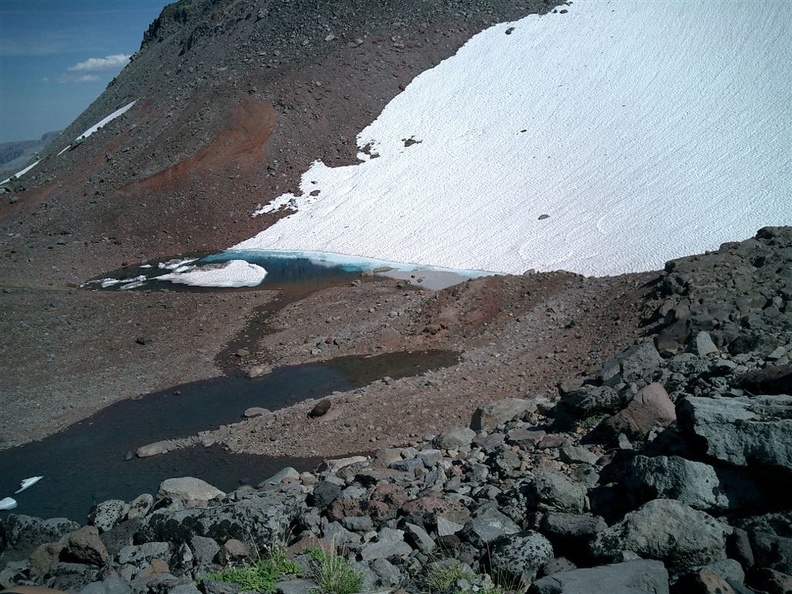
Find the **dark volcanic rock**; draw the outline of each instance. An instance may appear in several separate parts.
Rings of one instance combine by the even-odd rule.
[[[749,466],[779,467],[792,473],[792,396],[781,395],[750,398],[712,398],[690,397],[681,401],[679,407],[680,425],[689,435],[702,439],[708,455],[738,466]]]
[[[764,394],[768,395],[787,394],[792,394],[792,364],[786,365],[772,366],[751,372],[743,374],[735,378],[734,385],[753,394]]]

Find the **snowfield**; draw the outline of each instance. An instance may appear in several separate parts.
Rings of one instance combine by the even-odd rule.
[[[318,161],[302,176],[300,196],[282,195],[261,209],[284,209],[292,214],[233,249],[331,252],[408,263],[519,274],[528,269],[564,269],[589,275],[607,275],[661,268],[668,259],[717,248],[722,242],[743,239],[762,226],[792,223],[792,2],[776,0],[757,2],[722,0],[653,1],[639,0],[576,0],[565,14],[533,15],[515,22],[496,25],[472,38],[456,55],[419,76],[357,138],[362,164],[332,169]]]

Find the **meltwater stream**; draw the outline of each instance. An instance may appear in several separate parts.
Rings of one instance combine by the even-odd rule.
[[[276,369],[271,375],[255,380],[239,377],[223,377],[181,385],[137,399],[118,402],[87,419],[43,440],[0,452],[0,495],[12,494],[23,477],[42,475],[44,479],[16,497],[19,504],[14,513],[43,517],[66,517],[82,523],[93,504],[109,499],[130,500],[143,492],[155,494],[160,483],[168,477],[196,476],[227,492],[243,484],[257,484],[287,465],[307,471],[318,463],[318,459],[273,458],[229,453],[219,447],[194,447],[144,459],[127,456],[142,445],[164,439],[193,435],[200,431],[241,420],[241,414],[247,407],[258,406],[275,410],[309,398],[320,398],[336,391],[356,388],[386,375],[397,378],[452,365],[457,362],[456,354],[446,351],[397,353],[372,357],[346,357],[320,364],[310,364]]]

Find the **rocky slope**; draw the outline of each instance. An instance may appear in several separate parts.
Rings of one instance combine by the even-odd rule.
[[[83,528],[74,522],[9,515],[0,526],[5,567],[0,573],[0,586],[33,583],[84,592],[236,592],[241,588],[207,578],[210,570],[252,562],[257,553],[283,542],[308,577],[286,577],[276,588],[281,592],[307,592],[314,586],[311,556],[302,553],[310,546],[338,549],[363,577],[366,591],[493,591],[493,579],[506,591],[545,593],[621,592],[628,593],[786,593],[792,588],[792,511],[787,494],[792,482],[792,367],[792,317],[788,310],[792,253],[792,228],[766,228],[748,241],[723,246],[718,252],[668,263],[645,312],[654,332],[613,356],[597,362],[581,375],[556,376],[558,391],[554,398],[514,394],[479,407],[467,422],[398,448],[380,448],[374,455],[329,461],[312,472],[283,471],[258,483],[225,494],[195,478],[165,480],[156,496],[147,493],[130,502],[110,501],[98,505]]]
[[[380,449],[374,456],[301,474],[290,471],[226,494],[192,481],[167,482],[157,495],[100,504],[87,525],[7,514],[2,522],[0,586],[34,583],[87,592],[234,592],[235,588],[204,579],[210,568],[242,563],[277,540],[294,546],[331,541],[358,565],[371,588],[423,591],[433,561],[455,565],[453,590],[486,590],[491,576],[541,592],[619,591],[628,592],[786,592],[790,590],[790,473],[791,229],[762,229],[755,238],[670,264],[664,272],[594,280],[560,273],[476,280],[434,294],[382,279],[279,295],[263,292],[191,293],[100,293],[74,289],[78,283],[129,262],[225,247],[273,222],[249,217],[254,206],[292,188],[312,159],[338,165],[355,159],[354,136],[413,76],[450,54],[472,34],[490,23],[552,8],[553,3],[490,1],[423,2],[196,0],[169,6],[147,32],[141,51],[98,101],[55,141],[39,166],[0,208],[2,441],[5,447],[42,437],[118,399],[224,373],[248,373],[252,368],[409,349],[438,348],[461,353],[459,365],[415,378],[385,379],[359,390],[332,396],[319,415],[311,401],[197,436],[197,441],[260,454],[335,456]],[[80,144],[71,142],[85,129],[134,99],[135,107]],[[283,592],[311,588],[311,581],[282,585]]]

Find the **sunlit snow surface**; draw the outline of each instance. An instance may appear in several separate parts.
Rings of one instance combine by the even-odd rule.
[[[201,266],[195,266],[188,264],[176,268],[171,272],[155,277],[158,280],[194,286],[226,288],[239,287],[254,287],[260,285],[267,273],[263,267],[241,260],[231,260],[226,262]]]
[[[715,248],[721,243],[751,236],[760,226],[792,224],[792,1],[736,2],[732,0],[623,0],[615,1],[577,0],[562,14],[528,17],[516,22],[497,25],[471,39],[456,55],[416,78],[358,138],[358,147],[372,146],[363,164],[332,169],[317,161],[302,177],[302,196],[283,195],[271,205],[297,211],[234,249],[316,250],[454,268],[520,273],[527,269],[565,269],[595,276],[661,268],[667,259]]]
[[[84,140],[111,121],[119,117],[128,111],[136,102],[136,100],[131,102],[107,116],[85,131],[75,139],[77,141]]]

